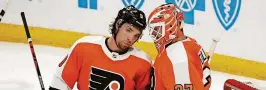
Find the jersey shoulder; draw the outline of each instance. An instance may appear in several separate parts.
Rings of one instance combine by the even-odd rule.
[[[202,47],[195,39],[188,37],[187,39],[182,41],[186,50],[188,50],[189,52],[193,51],[191,52],[198,52]]]
[[[107,39],[103,36],[85,36],[81,38],[74,43],[86,43],[97,44],[101,44],[100,41]]]
[[[185,45],[189,45],[193,47],[198,46],[196,47],[201,47],[201,46],[194,38],[188,37],[188,38],[182,41]]]
[[[85,36],[79,39],[73,44],[71,48],[73,48],[77,46],[77,45],[82,43],[91,44],[101,45],[103,40],[105,40],[105,37],[101,36]]]
[[[151,64],[152,62],[152,60],[148,54],[142,50],[134,46],[132,47],[133,51],[132,49],[132,54],[130,54],[145,61]]]
[[[184,62],[188,59],[187,56],[188,58],[186,50],[183,43],[181,42],[177,42],[172,44],[166,48],[166,52],[165,52],[167,56],[170,60],[172,63],[177,63]]]
[[[103,43],[105,39],[105,37],[101,36],[85,36],[79,39],[73,44],[69,50],[71,51],[67,52],[70,54],[71,53],[75,50],[78,50],[80,53],[80,51],[84,51],[84,49],[91,49],[89,50],[90,52],[92,48],[88,48],[92,46],[94,47],[96,46],[97,47],[102,45],[102,41]],[[95,49],[97,48],[93,48]]]

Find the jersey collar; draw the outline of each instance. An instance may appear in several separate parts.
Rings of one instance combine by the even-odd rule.
[[[101,45],[104,52],[111,60],[116,61],[124,60],[128,58],[132,53],[134,49],[132,46],[126,53],[123,54],[120,54],[116,52],[114,52],[110,50],[109,49],[106,42],[107,42],[108,38],[105,38],[105,39],[101,41]]]

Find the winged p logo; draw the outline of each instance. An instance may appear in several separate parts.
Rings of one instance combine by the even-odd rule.
[[[95,67],[92,66],[91,69],[90,78],[89,82],[90,84],[89,86],[90,90],[124,90],[124,84],[125,80],[122,75],[121,75],[117,73],[102,69]]]
[[[215,10],[216,15],[222,25],[225,29],[226,31],[230,29],[235,22],[238,16],[240,10],[241,4],[241,0],[212,0],[213,4],[213,6]]]
[[[139,9],[140,7],[141,9],[142,4],[143,6],[144,0],[122,0],[123,4],[126,6],[132,5]]]

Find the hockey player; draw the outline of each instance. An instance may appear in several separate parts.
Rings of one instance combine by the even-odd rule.
[[[158,55],[155,60],[154,65],[154,70],[152,70],[152,85],[151,90],[208,90],[211,84],[211,80],[209,64],[203,49],[194,39],[184,35],[183,27],[184,23],[184,17],[182,11],[177,7],[173,4],[163,4],[151,12],[148,18],[148,25],[150,33],[155,45],[158,52]]]
[[[111,26],[111,30],[112,36],[107,38],[100,36],[86,36],[77,41],[71,48],[69,53],[66,57],[58,66],[57,71],[54,75],[52,82],[49,89],[52,90],[64,90],[73,89],[76,82],[78,90],[141,90],[146,90],[150,83],[150,78],[151,62],[148,55],[142,51],[132,45],[141,37],[142,33],[146,26],[146,18],[144,13],[131,5],[124,8],[119,11],[117,16],[114,22]]]

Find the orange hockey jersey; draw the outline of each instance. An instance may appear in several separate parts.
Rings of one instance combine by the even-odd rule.
[[[195,40],[191,38],[190,38],[185,39],[185,40],[174,43],[166,48],[161,54],[157,56],[155,61],[154,64],[154,70],[152,70],[152,89],[150,90],[208,90],[210,86],[211,80],[210,74],[210,70],[207,58],[202,48],[199,44],[197,44]]]
[[[109,51],[106,45],[107,38],[100,36],[86,36],[75,43],[72,47],[68,55],[59,65],[56,72],[53,77],[52,83],[50,87],[52,87],[60,90],[64,90],[73,89],[76,82],[79,90],[126,90],[146,90],[148,85],[150,84],[150,78],[151,62],[148,55],[142,51],[132,46],[128,52],[122,55]]]

